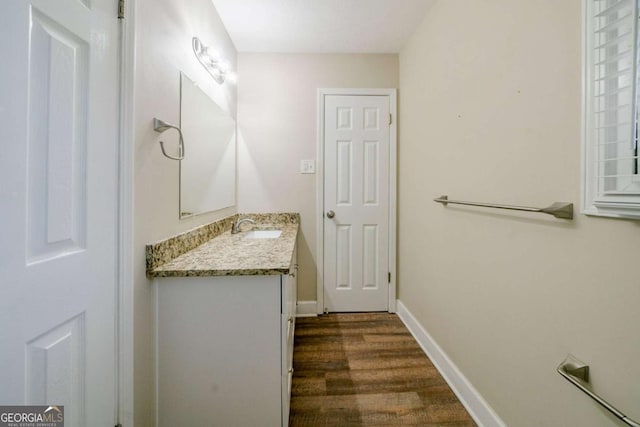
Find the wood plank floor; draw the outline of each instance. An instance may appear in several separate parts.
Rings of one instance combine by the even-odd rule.
[[[397,316],[386,313],[366,313],[362,314],[334,314],[313,318],[301,318],[296,320],[292,390],[290,416],[290,427],[382,426],[414,426],[471,427],[476,425],[451,390]]]

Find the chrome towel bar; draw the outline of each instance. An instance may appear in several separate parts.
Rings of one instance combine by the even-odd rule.
[[[566,219],[573,219],[573,203],[556,202],[545,208],[539,208],[518,206],[495,204],[473,202],[454,200],[450,200],[447,195],[443,195],[438,198],[434,199],[435,202],[443,204],[445,207],[448,204],[454,204],[502,209],[542,213],[552,215],[557,218]]]
[[[557,367],[557,372],[571,383],[598,403],[627,425],[634,427],[640,427],[640,423],[636,422],[625,415],[605,400],[592,391],[589,378],[589,367],[569,354],[562,363]]]

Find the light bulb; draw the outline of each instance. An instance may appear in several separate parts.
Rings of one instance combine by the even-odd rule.
[[[218,65],[222,73],[226,73],[230,70],[231,66],[229,62],[226,60],[221,60]]]
[[[206,47],[203,51],[203,54],[214,64],[218,63],[221,59],[221,55],[220,51],[217,50],[210,47]]]
[[[225,75],[225,77],[226,81],[232,84],[236,84],[237,82],[237,75],[233,72],[229,72],[229,73]]]

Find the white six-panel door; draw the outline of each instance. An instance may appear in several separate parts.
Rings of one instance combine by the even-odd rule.
[[[355,96],[334,95],[325,97],[324,108],[324,284],[324,305],[329,312],[378,311],[388,311],[389,237],[389,205],[390,101],[389,96]]]
[[[66,427],[114,426],[116,419],[116,322],[118,162],[118,39],[117,0],[7,0],[0,3],[0,20],[2,63],[0,70],[0,126],[2,137],[0,163],[0,404],[64,405]]]

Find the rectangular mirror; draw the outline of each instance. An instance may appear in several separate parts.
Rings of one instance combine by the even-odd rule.
[[[228,207],[235,205],[236,149],[236,121],[189,78],[181,72],[181,92],[180,125],[185,140],[184,159],[180,161],[180,187],[179,208],[180,218],[187,217]]]

